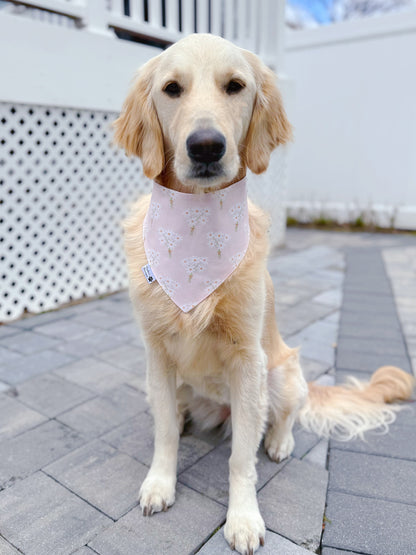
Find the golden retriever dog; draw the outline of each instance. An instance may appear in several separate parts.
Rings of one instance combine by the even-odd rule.
[[[344,387],[325,387],[306,383],[299,364],[298,351],[287,346],[281,338],[275,321],[273,284],[266,267],[268,251],[268,216],[249,202],[249,242],[244,257],[230,276],[205,299],[187,312],[180,309],[156,281],[150,285],[140,269],[148,264],[143,238],[143,225],[149,206],[149,195],[138,200],[125,224],[125,245],[129,269],[130,293],[146,347],[148,396],[154,416],[155,430],[153,462],[139,492],[143,516],[165,510],[174,503],[178,446],[186,412],[210,422],[214,427],[230,416],[232,432],[232,452],[229,462],[229,504],[224,534],[231,547],[242,553],[253,553],[264,541],[265,527],[256,498],[256,452],[265,433],[265,449],[272,460],[279,461],[289,456],[294,446],[292,427],[297,419],[308,429],[327,437],[335,432],[348,438],[393,420],[397,405],[388,408],[384,403],[407,398],[411,394],[412,378],[397,368],[384,367],[377,371],[368,384],[357,383]],[[138,72],[119,118],[115,122],[115,140],[127,153],[142,158],[144,174],[169,191],[198,195],[226,189],[244,178],[247,168],[256,174],[266,170],[272,150],[291,139],[291,130],[273,72],[254,55],[221,38],[206,34],[197,34],[185,38],[145,64]]]

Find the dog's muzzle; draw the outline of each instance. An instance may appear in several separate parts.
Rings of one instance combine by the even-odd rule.
[[[225,153],[226,149],[226,139],[221,133],[211,128],[201,129],[194,132],[187,138],[186,145],[188,155],[193,163],[191,172],[193,177],[211,177],[220,175],[224,172],[222,166],[219,162]]]

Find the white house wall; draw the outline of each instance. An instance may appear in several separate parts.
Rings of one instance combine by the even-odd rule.
[[[416,12],[343,23],[311,30],[293,32],[288,38],[285,60],[286,70],[295,83],[295,102],[291,115],[295,128],[295,141],[292,151],[287,197],[290,214],[305,220],[321,215],[345,221],[361,216],[382,225],[416,229]]]

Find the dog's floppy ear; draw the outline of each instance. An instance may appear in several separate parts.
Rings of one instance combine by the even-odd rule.
[[[158,60],[154,58],[145,64],[139,71],[125,100],[122,111],[119,117],[113,124],[115,130],[114,137],[114,142],[125,149],[127,155],[137,155],[142,161],[144,174],[152,180],[161,173],[165,164],[163,137],[155,108],[152,101],[150,93],[152,82],[152,75]]]
[[[280,93],[276,85],[276,75],[253,54],[249,52],[245,52],[247,58],[254,71],[257,87],[257,91],[251,119],[245,142],[245,158],[247,166],[256,174],[264,172],[268,166],[271,152],[274,148],[291,140],[292,136],[292,128],[287,118]]]

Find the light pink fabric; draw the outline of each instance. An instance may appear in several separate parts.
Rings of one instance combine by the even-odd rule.
[[[144,222],[144,246],[148,262],[155,277],[165,292],[182,311],[188,312],[213,292],[237,267],[245,255],[248,246],[250,233],[249,229],[246,182],[246,178],[222,190],[210,193],[192,194],[176,192],[154,183],[150,206]]]

